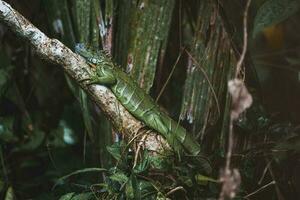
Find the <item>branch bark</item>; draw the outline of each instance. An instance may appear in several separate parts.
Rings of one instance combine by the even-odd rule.
[[[7,25],[11,31],[15,32],[18,36],[27,41],[32,45],[38,55],[44,59],[60,66],[61,66],[68,75],[77,81],[77,82],[91,97],[102,110],[106,116],[112,123],[116,130],[123,134],[124,138],[129,141],[136,137],[143,130],[148,130],[141,122],[136,119],[121,105],[113,94],[108,88],[98,85],[87,86],[82,82],[79,81],[88,77],[88,73],[89,67],[83,58],[73,52],[58,40],[49,38],[19,13],[12,8],[9,4],[1,0],[0,1],[0,21]],[[144,141],[145,148],[154,151],[160,151],[168,147],[167,143],[158,133],[151,130],[152,131],[145,131],[147,135]]]

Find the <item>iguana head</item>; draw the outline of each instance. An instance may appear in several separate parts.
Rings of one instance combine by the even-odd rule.
[[[102,66],[107,64],[110,63],[110,59],[108,55],[103,51],[95,50],[91,48],[87,47],[83,44],[81,43],[77,43],[75,47],[75,52],[83,57],[84,57],[88,64],[94,67],[97,65],[102,65]]]
[[[87,63],[93,66],[94,66],[101,63],[99,57],[96,55],[97,54],[90,49],[88,48],[84,45],[85,44],[79,43],[77,44],[76,44],[75,48],[75,52],[80,55],[84,58],[86,59]]]

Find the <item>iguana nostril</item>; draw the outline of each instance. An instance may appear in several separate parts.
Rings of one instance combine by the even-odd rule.
[[[77,43],[75,46],[75,52],[78,53],[83,49],[85,49],[85,45],[82,43]]]

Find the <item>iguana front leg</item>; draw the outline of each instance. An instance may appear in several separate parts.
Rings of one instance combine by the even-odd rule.
[[[112,85],[116,83],[116,79],[114,75],[111,73],[106,72],[104,73],[99,70],[101,69],[97,69],[96,72],[92,73],[93,74],[89,73],[90,74],[90,78],[88,78],[80,80],[80,82],[84,82],[87,81],[87,85],[99,84],[100,85],[108,86]]]

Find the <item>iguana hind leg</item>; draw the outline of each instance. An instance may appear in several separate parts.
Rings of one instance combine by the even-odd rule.
[[[179,142],[176,138],[176,136],[172,134],[170,130],[168,128],[167,124],[165,124],[160,115],[159,115],[155,113],[151,115],[151,119],[153,126],[152,128],[156,130],[160,133],[161,133],[163,137],[165,137],[170,146],[172,146],[175,152],[179,152],[181,148],[181,144]]]

